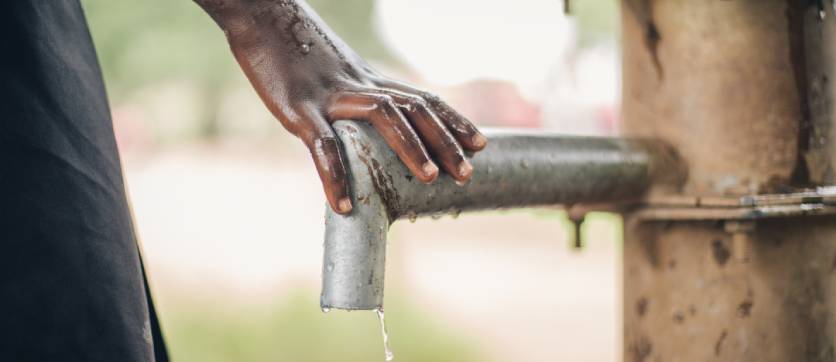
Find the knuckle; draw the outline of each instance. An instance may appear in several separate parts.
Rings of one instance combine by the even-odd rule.
[[[429,107],[427,101],[423,98],[416,96],[410,96],[405,99],[404,104],[410,111],[414,110],[422,112],[426,112],[429,111]]]
[[[420,97],[430,104],[435,104],[440,103],[443,101],[438,96],[432,93],[424,91],[425,92],[421,92]]]
[[[391,116],[397,111],[397,107],[392,97],[384,94],[372,96],[374,97],[375,111],[380,113],[385,116]]]

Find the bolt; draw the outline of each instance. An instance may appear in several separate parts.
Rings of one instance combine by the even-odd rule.
[[[754,221],[727,221],[724,225],[725,231],[732,234],[732,254],[734,259],[739,262],[744,263],[748,262],[750,260],[751,250],[751,237],[756,225]]]
[[[581,228],[585,218],[585,214],[581,212],[572,212],[571,209],[568,214],[569,220],[573,223],[574,227],[574,232],[573,247],[577,250],[582,249],[583,245],[581,232]]]

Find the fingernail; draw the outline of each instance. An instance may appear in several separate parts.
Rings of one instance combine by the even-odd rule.
[[[349,198],[345,198],[341,199],[338,203],[338,211],[341,213],[347,213],[351,211],[352,209],[352,204]]]
[[[425,176],[429,177],[433,177],[437,176],[439,170],[437,166],[433,163],[431,162],[427,162],[423,165],[422,169],[424,173]]]
[[[466,159],[459,164],[458,169],[459,176],[463,178],[466,178],[470,176],[473,170],[472,166]]]
[[[477,134],[472,137],[472,142],[474,147],[481,149],[482,148],[487,144],[487,140],[486,137],[481,134]]]

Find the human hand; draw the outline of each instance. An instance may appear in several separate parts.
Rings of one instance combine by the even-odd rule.
[[[476,152],[485,148],[487,140],[470,122],[436,96],[383,76],[372,68],[336,36],[303,0],[195,0],[212,16],[225,32],[236,59],[266,106],[288,131],[300,138],[309,149],[321,179],[328,202],[336,212],[347,215],[352,209],[345,166],[340,144],[330,124],[339,120],[355,120],[370,122],[416,178],[426,184],[438,178],[439,166],[459,182],[466,182],[472,174],[472,166],[465,157],[463,150]]]

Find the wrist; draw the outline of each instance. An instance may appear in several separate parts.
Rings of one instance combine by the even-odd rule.
[[[231,40],[254,29],[265,29],[276,28],[279,32],[270,32],[277,36],[291,36],[296,37],[296,32],[302,32],[311,23],[306,5],[298,0],[194,0],[210,15]],[[289,32],[295,34],[282,34]]]
[[[216,23],[229,37],[244,32],[255,25],[256,15],[260,12],[256,9],[265,9],[277,3],[284,3],[288,1],[280,0],[194,0]]]

